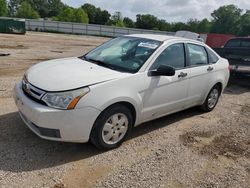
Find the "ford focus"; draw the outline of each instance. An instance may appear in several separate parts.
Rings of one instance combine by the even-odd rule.
[[[104,149],[111,149],[119,146],[126,138],[134,127],[148,121],[192,107],[197,106],[207,112],[212,111],[215,107],[223,90],[226,86],[229,78],[229,65],[227,60],[222,58],[206,45],[198,41],[170,36],[145,34],[135,34],[112,39],[82,56],[61,59],[51,60],[37,64],[28,69],[21,82],[15,85],[14,96],[21,118],[30,129],[41,138],[58,141],[85,143],[89,141],[99,148]]]

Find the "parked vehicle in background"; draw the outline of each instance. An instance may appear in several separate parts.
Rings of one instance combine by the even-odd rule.
[[[212,111],[215,107],[221,94],[228,82],[229,76],[228,61],[220,57],[208,46],[198,41],[183,38],[161,35],[139,34],[120,37],[111,40],[91,51],[83,56],[79,57],[52,60],[35,65],[26,72],[22,81],[15,86],[15,100],[22,119],[32,131],[42,138],[56,141],[79,142],[83,143],[90,141],[99,148],[108,149],[118,147],[131,131],[133,127],[145,122],[179,111],[195,106],[199,106],[206,112]]]
[[[228,41],[222,48],[214,48],[214,49],[220,56],[225,58],[228,59],[230,66],[230,70],[233,72],[250,74],[250,37],[249,37],[241,38],[233,38],[229,40]]]
[[[181,37],[194,40],[197,40],[201,42],[205,42],[204,41],[201,37],[200,34],[188,31],[177,31],[175,34],[176,37]]]
[[[200,35],[203,39],[206,44],[212,48],[220,48],[225,45],[226,42],[230,39],[235,37],[235,35],[225,34],[208,33],[207,34],[201,33]]]

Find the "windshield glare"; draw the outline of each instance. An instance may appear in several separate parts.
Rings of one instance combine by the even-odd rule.
[[[112,67],[119,71],[124,71],[133,73],[138,72],[143,65],[156,49],[160,46],[161,42],[153,40],[141,38],[131,37],[119,37],[109,41],[98,47],[83,57],[90,62],[95,62],[99,64],[110,68]]]

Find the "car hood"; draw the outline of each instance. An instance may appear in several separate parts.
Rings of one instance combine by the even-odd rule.
[[[72,58],[68,58],[52,60],[46,61],[35,65],[29,69],[26,73],[26,77],[29,82],[36,87],[48,91],[63,91],[70,90],[87,86],[119,78],[127,75],[130,73],[123,73],[109,69],[81,59],[76,57]]]

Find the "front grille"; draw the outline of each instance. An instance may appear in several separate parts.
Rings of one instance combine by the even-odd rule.
[[[22,88],[24,92],[24,93],[27,97],[40,104],[46,105],[46,103],[41,100],[44,95],[46,92],[42,90],[37,88],[32,85],[25,79],[23,79],[22,84]]]
[[[23,89],[25,96],[26,96],[30,99],[40,104],[47,106],[47,104],[43,101],[35,98],[28,93]]]
[[[23,80],[22,85],[22,87],[26,94],[27,93],[29,95],[30,95],[35,98],[40,100],[43,96],[45,93],[46,92],[42,90],[35,87],[25,80]]]

